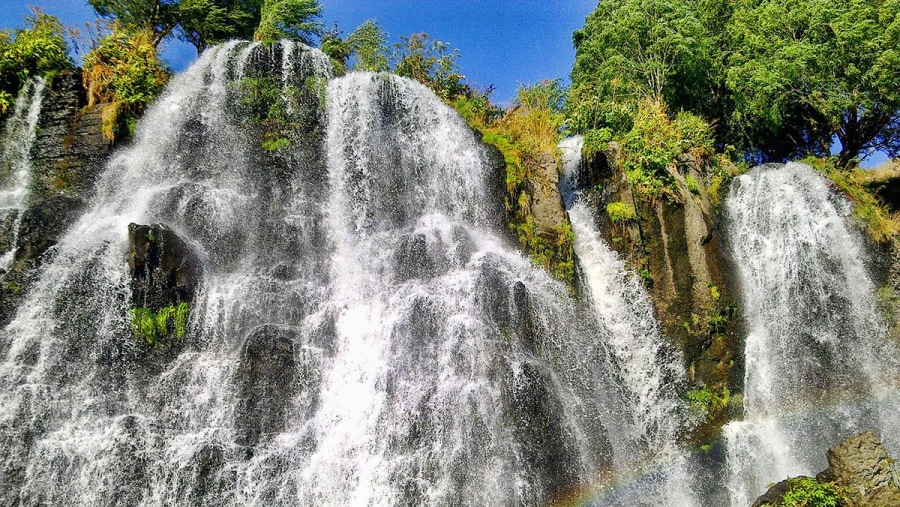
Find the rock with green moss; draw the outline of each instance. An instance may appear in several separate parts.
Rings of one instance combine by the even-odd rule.
[[[132,292],[130,316],[132,330],[136,337],[151,346],[161,342],[172,344],[180,342],[186,334],[187,322],[193,300],[202,277],[202,264],[187,243],[168,227],[161,224],[146,225],[130,224],[128,229],[129,251],[128,261]]]

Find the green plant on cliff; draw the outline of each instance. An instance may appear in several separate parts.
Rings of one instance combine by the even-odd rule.
[[[698,116],[685,112],[679,112],[674,118],[669,116],[665,106],[651,101],[644,101],[639,104],[632,128],[620,138],[622,154],[622,165],[629,182],[633,185],[640,197],[654,199],[665,195],[674,200],[679,200],[679,195],[673,186],[674,180],[669,168],[679,154],[690,152],[699,156],[710,156],[713,152],[713,141],[709,125]]]
[[[796,477],[788,480],[789,489],[784,495],[778,507],[842,507],[849,504],[849,499],[846,491],[832,482],[819,482],[815,479],[810,477]]]
[[[877,242],[886,242],[900,234],[900,214],[893,213],[870,191],[863,184],[870,175],[868,171],[860,169],[846,170],[829,159],[808,158],[803,161],[810,165],[832,181],[854,205],[854,216],[864,223],[870,236]]]
[[[715,386],[711,387],[707,385],[703,385],[697,389],[690,391],[685,395],[689,403],[690,410],[698,415],[702,419],[708,422],[713,420],[720,416],[727,408],[731,399],[731,393],[727,386],[723,385]]]
[[[543,266],[562,280],[572,282],[574,275],[573,249],[574,237],[568,224],[560,224],[551,231],[538,231],[531,208],[532,179],[537,178],[541,155],[551,154],[555,157],[564,121],[562,110],[565,92],[558,80],[545,80],[530,86],[520,86],[513,106],[505,112],[492,105],[484,94],[472,93],[459,97],[451,103],[469,123],[483,134],[483,141],[496,147],[504,157],[506,192],[504,198],[509,228],[515,233],[520,244],[526,248],[535,262]]]
[[[71,67],[67,52],[63,27],[57,18],[47,15],[36,9],[32,9],[32,14],[25,18],[26,28],[14,30],[0,30],[0,115],[5,114],[14,103],[16,95],[29,78],[35,76],[47,76]]]
[[[163,339],[176,340],[182,340],[186,333],[188,319],[191,307],[185,302],[171,304],[155,312],[149,308],[133,308],[130,312],[131,329],[135,337],[141,340],[148,345],[153,346]]]
[[[611,202],[606,207],[606,212],[612,222],[616,224],[622,224],[633,221],[637,216],[633,207],[623,202]]]
[[[133,123],[135,117],[156,97],[168,80],[170,75],[159,59],[149,31],[129,32],[114,24],[111,33],[102,40],[98,46],[84,57],[83,66],[83,82],[88,98],[88,107],[98,104],[106,104],[102,114],[104,135],[110,142],[122,131],[122,127]]]

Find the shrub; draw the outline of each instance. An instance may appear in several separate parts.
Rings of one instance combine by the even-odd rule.
[[[190,311],[190,307],[186,302],[182,302],[177,305],[172,304],[162,308],[157,313],[148,308],[133,308],[130,313],[131,329],[135,337],[152,346],[157,344],[160,340],[165,338],[177,340],[183,339],[186,333],[187,321]]]
[[[14,102],[19,90],[30,77],[40,75],[51,76],[57,72],[72,67],[67,55],[67,47],[63,35],[63,27],[57,18],[44,14],[35,8],[30,16],[25,18],[27,27],[13,31],[0,29],[0,114],[4,114]]]
[[[800,477],[788,480],[789,488],[782,499],[781,506],[786,507],[839,507],[847,505],[847,497],[843,490],[832,482],[821,483],[811,477]]]
[[[613,223],[620,224],[626,223],[632,221],[636,218],[636,213],[633,207],[623,202],[611,202],[606,207],[606,211],[610,219]]]
[[[83,62],[83,83],[87,93],[89,107],[99,103],[107,103],[102,114],[104,136],[111,142],[124,126],[133,125],[134,119],[159,93],[169,78],[169,74],[158,58],[156,49],[152,42],[152,33],[148,31],[129,33],[114,25],[112,32],[100,42],[99,46],[86,55]]]

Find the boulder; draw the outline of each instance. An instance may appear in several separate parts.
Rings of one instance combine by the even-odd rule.
[[[162,308],[182,302],[192,302],[202,276],[202,264],[189,245],[173,231],[163,224],[144,225],[136,224],[128,224],[129,255],[128,260],[132,290],[132,306],[158,311]]]
[[[894,466],[894,460],[889,457],[879,438],[871,432],[865,432],[859,435],[851,437],[828,450],[826,454],[830,467],[823,473],[832,477],[837,485],[847,488],[855,505],[863,506],[890,505],[900,505],[900,485],[898,480],[899,472]]]
[[[289,329],[272,325],[263,325],[253,330],[246,340],[241,352],[240,363],[235,378],[238,389],[238,401],[235,413],[238,444],[251,447],[277,433],[283,429],[286,409],[290,403],[297,367],[294,357],[294,343],[297,339],[296,333]]]

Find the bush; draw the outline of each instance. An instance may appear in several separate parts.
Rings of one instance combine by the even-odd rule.
[[[800,477],[788,480],[789,490],[784,496],[780,505],[784,507],[839,507],[847,505],[847,500],[846,495],[843,490],[832,482],[821,483],[814,479],[809,477]]]
[[[623,202],[612,202],[607,205],[606,211],[612,223],[621,224],[632,221],[637,217],[633,207]]]
[[[88,94],[88,107],[100,103],[108,103],[103,112],[103,133],[108,140],[112,142],[123,125],[133,125],[134,118],[157,96],[168,80],[169,74],[159,59],[153,41],[151,32],[145,31],[130,33],[115,25],[112,32],[100,42],[99,46],[86,55],[83,62],[83,84]]]
[[[666,195],[677,201],[679,196],[672,187],[673,178],[666,167],[675,161],[678,154],[692,152],[698,155],[709,155],[714,151],[710,126],[703,120],[692,113],[680,112],[672,120],[667,113],[665,106],[651,101],[644,101],[640,105],[634,118],[634,124],[631,130],[621,138],[621,144],[623,151],[623,166],[627,178],[641,196],[652,198]]]
[[[13,31],[0,29],[0,114],[4,114],[14,102],[19,90],[30,77],[42,75],[51,76],[57,72],[71,67],[63,34],[63,27],[57,18],[45,14],[35,9],[31,15],[25,18],[27,27]]]
[[[165,338],[177,340],[181,340],[186,335],[187,321],[190,311],[190,307],[186,302],[182,302],[177,305],[169,305],[156,312],[148,308],[133,308],[130,313],[131,327],[135,337],[152,346],[157,344],[160,340]]]

